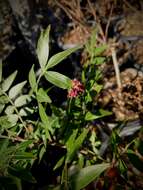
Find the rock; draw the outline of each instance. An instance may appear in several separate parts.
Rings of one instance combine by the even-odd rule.
[[[14,30],[13,29],[14,21],[14,17],[13,17],[11,8],[7,0],[0,0],[0,59],[4,59],[14,50],[15,46],[15,45],[12,40],[14,38],[15,34]]]

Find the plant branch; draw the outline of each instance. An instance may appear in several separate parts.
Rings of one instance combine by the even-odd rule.
[[[99,20],[96,14],[96,11],[93,7],[91,2],[89,1],[91,0],[87,0],[89,7],[91,11],[91,15],[92,14],[94,18],[97,23],[97,26],[99,30],[99,34],[100,33],[102,37],[104,42],[106,42],[105,34],[104,33]]]
[[[118,88],[121,89],[122,86],[121,81],[120,74],[119,65],[117,59],[115,47],[111,47],[112,58],[115,71],[116,79]]]
[[[111,9],[107,23],[105,31],[105,39],[107,40],[108,33],[109,25],[110,27],[111,18],[113,10],[113,6],[112,4]]]
[[[19,137],[11,137],[3,135],[0,135],[0,138],[7,139],[9,139],[13,141],[25,142],[26,140]]]
[[[22,118],[19,114],[19,112],[12,100],[11,100],[7,94],[8,93],[2,92],[7,98],[9,102],[10,102],[13,107],[14,105],[14,109],[18,117],[26,131],[27,133],[28,131],[28,130]]]

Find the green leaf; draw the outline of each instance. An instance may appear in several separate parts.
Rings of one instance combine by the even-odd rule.
[[[85,116],[85,120],[87,121],[94,120],[100,118],[100,116],[96,116],[98,115],[92,114],[92,113],[88,111]]]
[[[7,117],[9,122],[11,123],[11,126],[17,125],[16,124],[18,120],[18,115],[14,114],[9,114]]]
[[[0,140],[0,155],[4,153],[7,149],[9,144],[9,140],[7,139],[2,139],[4,140]]]
[[[17,73],[17,71],[15,71],[15,72],[10,75],[10,76],[6,78],[2,84],[2,90],[5,92],[9,89],[16,77]]]
[[[54,55],[50,58],[46,67],[46,70],[53,67],[62,61],[66,58],[68,57],[66,56],[68,56],[72,53],[79,49],[80,47],[79,46],[77,47],[68,49],[62,52],[58,53]]]
[[[41,150],[40,148],[39,157],[39,163],[41,161],[46,151],[46,150],[45,146],[42,146]]]
[[[65,156],[62,156],[56,164],[53,170],[55,170],[62,166],[62,164],[63,164],[65,160]]]
[[[2,60],[0,58],[0,83],[2,80]]]
[[[41,120],[44,124],[48,124],[49,123],[49,119],[45,111],[43,106],[41,105],[43,104],[39,104],[39,112]]]
[[[112,115],[112,113],[113,112],[102,109],[99,109],[99,112],[103,118],[104,117],[107,116]]]
[[[1,116],[0,119],[0,126],[3,128],[7,128],[7,129],[14,126],[14,124],[15,126],[18,120],[18,116],[15,114],[8,114],[10,115]]]
[[[5,140],[0,140],[0,159],[1,157],[0,162],[0,169],[2,173],[6,170],[7,170],[9,163],[14,155],[15,154],[15,150],[16,150],[15,146],[9,146],[9,140],[7,139],[3,139]]]
[[[79,153],[78,156],[78,164],[79,168],[83,168],[85,164],[84,160],[85,162],[85,156],[81,153]]]
[[[5,112],[7,115],[12,114],[14,113],[15,107],[12,105],[10,105],[6,107]]]
[[[128,169],[125,163],[122,159],[119,159],[118,163],[118,167],[122,175],[123,174],[128,170]]]
[[[31,101],[31,99],[29,95],[21,95],[23,96],[19,96],[15,101],[14,104],[16,107],[20,107],[24,105],[25,105]]]
[[[95,48],[94,49],[94,56],[98,56],[102,54],[100,53],[103,53],[107,48],[107,44],[105,44],[99,47]]]
[[[49,118],[46,113],[42,105],[42,104],[39,103],[39,112],[42,123],[43,121],[43,126],[45,130],[46,135],[46,139],[50,139],[50,136],[49,131],[51,131],[52,133],[53,130],[50,124],[49,119]]]
[[[139,170],[139,171],[143,172],[143,162],[135,153],[135,152],[129,149],[128,148],[127,154],[130,161],[133,165],[133,166]]]
[[[88,41],[85,45],[85,47],[89,54],[91,55],[93,51],[95,48],[96,41],[97,35],[97,28],[93,30],[89,40]]]
[[[101,118],[107,116],[111,115],[113,113],[108,111],[101,109],[100,108],[99,113],[98,115],[92,114],[92,113],[88,111],[85,116],[85,120],[88,121],[89,121]]]
[[[103,86],[104,85],[101,85],[95,82],[95,83],[92,88],[94,90],[98,93],[102,90]]]
[[[86,104],[90,102],[92,102],[92,97],[89,92],[90,91],[87,91],[87,95],[85,97],[85,102]]]
[[[29,73],[29,82],[31,87],[34,92],[37,88],[36,78],[34,70],[34,65],[32,65],[32,67]]]
[[[34,113],[34,109],[28,108],[30,107],[24,107],[26,108],[21,108],[19,112],[19,115],[22,116],[27,116]]]
[[[19,178],[25,181],[27,181],[31,183],[36,183],[36,181],[34,177],[32,176],[31,172],[23,168],[17,168],[19,167],[15,168],[17,167],[13,168],[15,167],[9,167],[8,170],[9,174],[11,174],[11,175]]]
[[[24,81],[12,87],[9,92],[9,98],[13,99],[19,94],[26,83],[26,81]]]
[[[21,180],[16,177],[12,176],[6,177],[8,176],[0,176],[0,181],[1,185],[0,183],[2,189],[4,190],[8,189],[7,190],[9,189],[14,190],[22,190],[22,187]]]
[[[18,150],[23,151],[25,151],[32,143],[33,145],[33,140],[28,140],[24,141],[19,144],[18,144],[17,148],[18,146]]]
[[[111,165],[107,163],[102,163],[104,164],[99,164],[86,167],[82,169],[77,173],[75,175],[71,176],[70,183],[73,190],[79,190],[84,188],[90,183],[94,180],[96,180],[102,173],[103,172]]]
[[[91,64],[101,65],[102,64],[105,62],[105,57],[95,57],[92,63]]]
[[[40,88],[37,93],[37,100],[40,102],[44,102],[51,103],[52,102],[50,98],[44,90],[45,89]]]
[[[4,94],[4,96],[0,96],[0,104],[6,104],[10,101],[9,100]]]
[[[71,86],[71,79],[66,76],[54,71],[47,71],[45,74],[45,78],[51,83],[56,86],[63,89],[69,89]]]
[[[67,151],[68,151],[67,154],[66,161],[67,163],[71,162],[77,151],[78,151],[82,144],[88,133],[88,130],[84,128],[83,131],[74,142],[74,145],[69,148],[68,146]]]
[[[0,114],[1,114],[5,106],[5,105],[0,103]]]
[[[35,157],[32,153],[28,152],[26,152],[18,151],[18,153],[17,151],[13,157],[13,159],[18,160],[28,160],[35,159]]]
[[[3,129],[8,128],[12,126],[10,122],[8,120],[8,116],[1,116],[0,119],[0,129],[5,130]]]
[[[73,149],[75,144],[75,140],[78,132],[78,129],[75,129],[70,136],[67,142],[66,143],[67,150],[69,151]]]
[[[37,48],[37,50],[36,50],[39,62],[42,69],[42,70],[44,69],[48,59],[49,53],[49,40],[50,26],[48,26],[47,29],[41,32],[40,37],[38,41]]]

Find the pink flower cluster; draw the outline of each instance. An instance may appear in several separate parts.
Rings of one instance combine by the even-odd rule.
[[[79,94],[84,92],[84,87],[81,83],[81,82],[76,79],[72,80],[72,86],[70,90],[68,92],[68,98],[74,98],[78,96]]]

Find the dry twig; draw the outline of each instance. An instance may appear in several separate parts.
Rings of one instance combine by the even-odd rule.
[[[115,71],[115,72],[117,83],[118,88],[121,89],[122,86],[121,81],[120,74],[119,65],[117,59],[115,47],[111,47],[111,51],[113,63]]]

